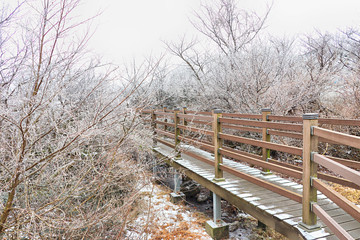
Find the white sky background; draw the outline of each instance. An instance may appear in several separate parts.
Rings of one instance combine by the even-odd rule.
[[[193,17],[193,12],[199,9],[201,0],[84,0],[81,12],[87,15],[93,14],[102,9],[103,13],[94,23],[97,28],[89,47],[108,60],[112,60],[118,64],[133,58],[137,59],[151,54],[158,55],[165,49],[161,40],[175,41],[186,33],[190,36],[197,34],[188,19]],[[275,0],[267,23],[267,30],[271,35],[282,36],[292,36],[305,33],[311,33],[316,28],[322,31],[334,32],[338,29],[344,29],[348,27],[360,27],[360,0]],[[261,15],[270,0],[241,0],[242,8],[252,9]]]

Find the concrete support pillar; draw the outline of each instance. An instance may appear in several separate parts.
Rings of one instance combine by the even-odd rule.
[[[220,223],[221,221],[221,197],[217,195],[214,192],[213,195],[213,214],[214,222],[216,223]]]
[[[174,169],[174,188],[172,193],[170,193],[170,201],[175,204],[182,201],[186,199],[186,197],[184,193],[180,192],[181,179],[181,175],[178,171]]]
[[[174,178],[174,192],[176,193],[180,192],[180,175],[175,169]]]
[[[225,239],[229,238],[229,224],[228,224],[221,220],[221,197],[213,192],[213,221],[207,221],[205,225],[206,232],[214,239]]]

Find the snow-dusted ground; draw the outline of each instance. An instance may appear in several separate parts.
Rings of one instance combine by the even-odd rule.
[[[126,232],[126,239],[175,239],[198,239],[203,240],[212,239],[205,231],[204,225],[206,221],[210,219],[203,214],[198,212],[197,212],[182,204],[174,205],[169,200],[169,196],[170,190],[155,184],[151,184],[142,190],[141,194],[142,198],[139,214],[127,225]],[[230,239],[239,239],[243,240],[254,239],[258,239],[252,237],[254,234],[254,229],[256,225],[249,219],[249,215],[240,213],[239,218],[244,219],[248,219],[237,225],[235,231],[230,232]]]
[[[169,191],[163,189],[157,185],[153,184],[142,190],[143,199],[141,209],[138,216],[132,222],[128,224],[126,231],[126,238],[129,239],[200,239],[204,240],[211,239],[205,231],[203,224],[207,219],[202,215],[191,210],[182,204],[174,205],[169,200]]]

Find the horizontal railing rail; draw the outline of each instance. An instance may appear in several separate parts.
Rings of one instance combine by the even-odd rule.
[[[210,136],[212,136],[215,134],[211,131],[199,128],[188,126],[182,125],[178,125],[179,128],[185,130],[198,133]]]
[[[341,195],[341,194],[332,189],[326,184],[322,182],[322,181],[315,178],[312,178],[312,183],[315,188],[321,192],[336,204],[349,214],[358,221],[360,222],[360,208]]]
[[[318,205],[318,204],[314,203],[312,204],[312,208],[314,212],[320,219],[320,220],[324,222],[334,234],[342,240],[353,240],[354,238],[344,229],[328,214]]]
[[[258,120],[262,119],[262,115],[258,114],[248,114],[232,113],[222,113],[223,118],[224,117],[237,118],[243,118],[254,119],[258,119]]]
[[[343,145],[346,145],[357,148],[360,148],[360,137],[347,134],[343,133],[341,133],[326,129],[318,127],[313,127],[312,131],[314,135],[331,141],[336,142]]]
[[[242,137],[226,134],[220,133],[219,136],[221,139],[233,141],[240,143],[251,145],[259,147],[263,147],[265,148],[274,150],[284,152],[301,156],[302,154],[302,149],[297,147],[290,146],[274,143],[264,141],[260,140],[256,140],[248,138]]]
[[[163,122],[163,121],[156,120],[155,123],[157,124],[164,125],[172,127],[176,126],[175,125],[175,124],[167,122]]]
[[[280,123],[270,122],[266,122],[250,120],[237,119],[229,118],[220,118],[220,122],[222,123],[226,123],[230,124],[239,125],[251,126],[255,127],[268,128],[277,129],[294,131],[301,132],[302,130],[302,125],[298,124]]]
[[[314,154],[313,155],[313,160],[314,162],[323,166],[337,174],[338,174],[347,179],[360,186],[360,172],[357,171],[345,166],[342,164],[337,162],[330,159],[325,156],[316,153]]]
[[[206,116],[193,115],[187,114],[178,114],[178,117],[187,119],[194,120],[207,121],[209,122],[213,120],[212,117]]]

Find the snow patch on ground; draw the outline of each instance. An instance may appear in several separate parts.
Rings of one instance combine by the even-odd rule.
[[[195,212],[189,210],[188,208],[181,204],[176,205],[171,203],[169,200],[169,192],[154,184],[151,184],[142,190],[142,204],[141,208],[142,210],[131,223],[127,224],[126,233],[126,239],[192,239],[211,240],[210,236],[206,233],[203,224],[206,219],[200,216]]]

